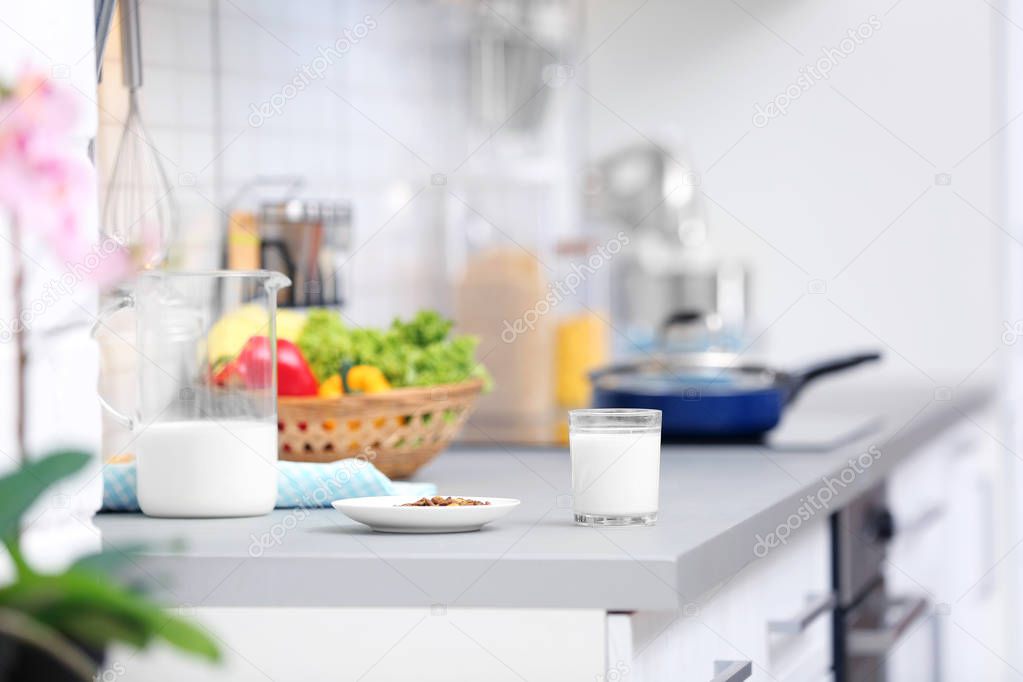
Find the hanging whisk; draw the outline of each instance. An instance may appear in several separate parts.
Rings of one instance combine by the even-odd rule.
[[[124,82],[129,91],[129,107],[108,187],[103,213],[102,232],[130,249],[137,264],[146,269],[160,267],[166,259],[168,248],[177,230],[177,209],[172,187],[165,172],[160,153],[148,135],[142,119],[139,99],[142,82],[142,68],[138,0],[118,0],[122,50],[122,66]]]

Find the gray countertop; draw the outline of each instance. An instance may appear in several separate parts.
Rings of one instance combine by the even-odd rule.
[[[988,388],[957,388],[948,399],[932,387],[844,389],[829,383],[802,396],[784,425],[787,445],[665,446],[662,453],[661,509],[656,527],[600,530],[572,525],[568,451],[511,447],[461,448],[442,454],[416,478],[437,482],[441,493],[520,497],[522,504],[513,514],[479,532],[442,535],[379,535],[331,510],[279,510],[265,517],[215,520],[152,519],[136,514],[101,514],[96,519],[108,547],[123,547],[145,543],[154,548],[133,559],[133,569],[165,599],[178,605],[331,607],[344,606],[588,607],[612,610],[673,609],[693,600],[753,560],[758,535],[768,535],[797,510],[805,496],[820,492],[827,477],[839,477],[855,457],[873,447],[879,455],[857,470],[848,485],[831,483],[834,498],[818,514],[834,511],[883,478],[898,463],[990,399]],[[820,436],[829,431],[860,434],[835,444]]]

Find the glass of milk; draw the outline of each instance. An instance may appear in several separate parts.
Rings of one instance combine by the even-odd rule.
[[[572,473],[573,507],[576,524],[592,526],[645,526],[655,524],[659,505],[659,488],[661,411],[649,409],[580,409],[569,412],[569,436]]]

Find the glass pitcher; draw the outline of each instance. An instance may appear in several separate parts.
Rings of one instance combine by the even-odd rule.
[[[290,280],[279,272],[261,271],[149,272],[140,275],[134,290],[99,317],[94,336],[110,316],[131,308],[136,312],[138,404],[126,414],[100,396],[102,406],[131,430],[137,466],[137,494],[140,507],[146,515],[170,517],[225,517],[262,515],[274,509],[277,490],[277,429],[276,306],[278,289],[290,285]]]

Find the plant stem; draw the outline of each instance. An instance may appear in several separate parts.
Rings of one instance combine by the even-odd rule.
[[[24,279],[24,269],[21,254],[21,236],[19,226],[14,220],[11,238],[14,276],[13,280],[14,316],[14,334],[16,353],[16,368],[15,379],[16,389],[15,408],[17,456],[22,464],[27,463],[27,455],[25,439],[26,402],[25,370],[26,366],[25,335],[26,331],[22,322]]]
[[[37,648],[50,656],[82,680],[91,681],[96,673],[96,665],[90,658],[58,632],[14,609],[0,608],[0,633],[20,642]]]

